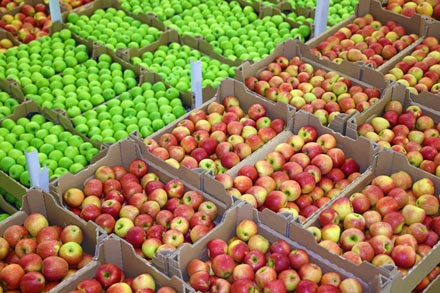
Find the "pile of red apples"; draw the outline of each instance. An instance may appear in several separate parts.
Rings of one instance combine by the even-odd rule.
[[[427,172],[435,175],[440,176],[440,155],[438,155],[440,148],[440,136],[439,138],[440,125],[434,121],[431,117],[423,113],[423,109],[419,106],[414,104],[409,106],[404,109],[402,104],[398,100],[394,100],[387,103],[385,107],[383,115],[374,117],[368,122],[363,123],[358,126],[358,134],[367,138],[385,148],[389,148],[393,150],[406,155],[411,165],[418,167]]]
[[[407,87],[412,93],[417,94],[421,92],[430,92],[436,94],[440,94],[440,84],[439,80],[440,74],[440,45],[437,38],[433,36],[429,36],[423,39],[422,43],[416,46],[410,55],[406,56],[385,74],[385,78],[399,82]]]
[[[440,0],[434,0],[422,1],[418,0],[414,1],[410,0],[388,0],[385,7],[386,9],[394,12],[400,14],[410,17],[414,16],[417,13],[429,17],[431,17],[437,20],[440,20]]]
[[[333,271],[325,271],[316,263],[312,261],[307,251],[299,248],[292,249],[288,242],[281,239],[271,242],[264,236],[258,233],[258,226],[253,220],[247,219],[239,222],[235,228],[236,232],[234,236],[227,240],[215,238],[209,241],[206,248],[209,259],[205,260],[195,258],[187,265],[188,283],[196,290],[203,292],[255,292],[278,293],[295,292],[299,293],[312,292],[363,292],[361,284],[356,278],[343,278],[339,272]]]
[[[352,62],[360,61],[377,68],[395,56],[401,51],[413,43],[420,37],[415,34],[408,34],[405,28],[394,21],[390,20],[384,24],[377,20],[369,13],[361,17],[356,17],[353,22],[342,28],[317,45],[312,51],[316,55],[338,62],[345,60]]]
[[[297,134],[293,134],[284,142],[279,143],[274,149],[266,154],[264,159],[259,160],[252,164],[242,166],[235,176],[225,173],[216,175],[215,179],[222,183],[227,193],[250,203],[256,208],[260,210],[267,208],[275,212],[287,212],[299,217],[303,220],[309,217],[338,194],[344,188],[360,175],[360,168],[357,162],[352,158],[346,157],[344,151],[336,145],[336,138],[329,133],[318,135],[317,129],[312,126],[307,125],[300,128]]]
[[[161,134],[158,141],[151,137],[144,138],[144,142],[150,152],[171,165],[177,168],[184,166],[190,169],[201,168],[209,171],[214,174],[223,173],[237,164],[274,137],[284,129],[286,122],[279,118],[272,119],[266,115],[266,107],[259,103],[252,104],[245,113],[238,98],[234,96],[227,96],[220,102],[214,101],[209,104],[206,109],[199,109],[189,113],[187,118],[181,120],[171,132]]]
[[[163,183],[155,172],[148,172],[148,165],[144,160],[136,159],[129,164],[127,169],[120,165],[110,167],[106,165],[98,167],[95,172],[95,177],[85,181],[83,189],[72,187],[64,192],[63,199],[67,207],[75,214],[87,221],[92,220],[108,233],[114,233],[132,244],[137,254],[151,260],[160,250],[174,250],[185,242],[194,242],[207,233],[215,226],[214,222],[218,213],[217,206],[212,202],[204,199],[202,193],[196,190],[187,190],[183,182],[178,179],[172,179],[167,182]]]
[[[406,171],[401,170],[388,175],[376,175],[368,185],[348,196],[336,199],[332,204],[315,217],[315,224],[307,228],[312,233],[319,244],[336,254],[340,255],[357,264],[366,261],[378,266],[387,265],[395,265],[403,275],[420,262],[431,250],[433,246],[437,244],[440,230],[439,202],[433,181],[427,177],[414,181]]]
[[[312,113],[319,118],[323,125],[327,125],[333,120],[335,116],[341,113],[349,114],[356,110],[361,112],[368,108],[380,98],[380,90],[376,88],[367,88],[357,85],[353,85],[352,80],[342,76],[337,71],[329,71],[319,68],[314,68],[312,64],[303,61],[300,57],[296,56],[289,59],[284,56],[278,56],[260,72],[255,76],[250,76],[245,79],[245,83],[248,88],[274,102],[283,102],[291,105],[298,109]]]
[[[47,5],[43,3],[38,3],[33,6],[29,4],[20,5],[20,11],[14,15],[8,14],[3,15],[0,20],[0,27],[18,38],[18,40],[24,43],[28,43],[33,40],[49,35],[51,23],[51,18],[49,14]]]
[[[83,232],[79,226],[71,224],[64,226],[50,224],[45,216],[39,213],[31,213],[24,220],[23,225],[12,224],[5,229],[3,234],[0,238],[0,256],[1,264],[0,277],[1,291],[8,292],[38,293],[48,291],[83,267],[92,260],[93,256],[84,252],[81,245],[83,241]]]
[[[112,263],[103,263],[97,267],[94,278],[85,279],[79,282],[76,287],[76,290],[68,292],[71,293],[103,293],[101,292],[110,293],[130,293],[134,292],[143,293],[177,293],[173,288],[166,286],[159,288],[158,287],[154,278],[151,274],[147,273],[139,274],[133,277],[126,277],[124,271],[116,265]]]

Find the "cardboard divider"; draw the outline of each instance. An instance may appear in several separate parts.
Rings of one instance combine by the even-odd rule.
[[[380,21],[383,25],[388,21],[395,21],[406,29],[407,34],[415,34],[419,36],[419,39],[400,52],[377,68],[376,69],[377,71],[382,72],[384,67],[391,63],[393,63],[405,56],[414,48],[427,33],[427,27],[430,22],[429,19],[418,14],[411,17],[407,17],[403,15],[397,14],[383,9],[380,2],[376,0],[368,0],[364,1],[359,1],[355,14],[329,29],[322,34],[313,38],[306,42],[311,48],[315,48],[321,42],[325,40],[341,28],[344,27],[353,22],[356,17],[361,17],[368,13],[372,15],[374,19]]]
[[[402,85],[396,83],[385,91],[382,99],[377,102],[373,107],[371,107],[362,113],[354,115],[348,122],[345,134],[349,137],[354,138],[359,137],[357,129],[362,123],[369,122],[373,117],[382,116],[385,112],[385,108],[388,102],[393,101],[399,101],[403,106],[404,111],[408,106],[415,105],[420,107],[425,115],[427,115],[434,119],[436,123],[440,122],[440,107],[438,103],[438,97],[430,93],[423,93],[417,96],[412,94]]]
[[[13,47],[20,45],[20,42],[9,32],[2,29],[1,31],[0,29],[0,40],[7,39],[11,41],[13,45]],[[1,16],[1,12],[0,14]]]
[[[438,242],[427,255],[423,257],[420,262],[409,270],[406,276],[402,276],[396,267],[392,266],[386,267],[378,267],[368,262],[362,262],[359,266],[354,264],[340,256],[327,252],[332,255],[332,261],[358,274],[369,272],[379,276],[384,275],[392,281],[390,288],[391,292],[407,292],[415,288],[420,281],[439,263],[440,255],[440,245]],[[390,175],[395,172],[404,171],[408,173],[414,182],[423,178],[428,178],[433,181],[437,197],[440,190],[440,179],[434,175],[425,172],[409,164],[403,155],[393,151],[387,150],[383,150],[378,153],[372,168],[357,180],[357,184],[352,186],[341,193],[337,198],[345,197],[349,197],[354,193],[359,192],[366,186],[370,184],[374,177],[381,175]],[[319,226],[318,218],[320,214],[316,214],[310,218],[307,226]],[[319,253],[324,253],[325,248],[321,247]],[[315,242],[311,233],[309,235],[310,240]],[[327,205],[322,208],[330,207]]]
[[[7,79],[0,79],[0,90],[9,94],[11,98],[16,99],[19,103],[23,103],[24,102],[25,98],[20,86],[18,86],[16,81],[15,80]]]
[[[440,276],[438,276],[433,280],[431,281],[427,288],[426,287],[424,291],[423,289],[423,293],[433,293],[440,292]]]
[[[222,82],[213,98],[207,101],[198,108],[186,114],[160,130],[149,137],[159,141],[161,135],[171,132],[181,120],[188,119],[191,112],[202,110],[206,112],[209,104],[215,101],[220,102],[227,96],[233,96],[237,97],[240,103],[240,106],[246,114],[248,109],[252,104],[258,103],[262,104],[266,109],[266,116],[270,117],[271,119],[280,118],[286,121],[286,129],[292,129],[292,116],[294,111],[293,108],[283,103],[278,103],[274,104],[267,100],[259,98],[245,87],[243,83],[237,81],[226,77]],[[184,166],[182,166],[178,169],[175,168],[149,152],[147,152],[147,158],[162,168],[173,174],[185,174],[192,178],[189,182],[201,189],[203,185],[203,174],[206,172],[202,169],[191,170]],[[140,136],[136,138],[140,140]],[[244,161],[247,161],[247,157]]]
[[[183,281],[174,276],[170,278],[161,271],[153,266],[144,259],[137,256],[132,246],[124,240],[111,235],[101,241],[97,248],[97,258],[86,266],[79,272],[64,282],[62,288],[63,292],[69,292],[75,290],[79,282],[89,278],[94,279],[100,265],[108,263],[111,263],[116,265],[123,270],[126,278],[133,278],[141,274],[148,273],[153,277],[156,285],[156,290],[164,286],[172,287],[176,292],[181,293],[192,292]]]
[[[207,249],[207,244],[210,240],[218,238],[228,241],[229,238],[235,236],[235,229],[239,222],[244,219],[250,219],[254,221],[258,224],[258,234],[262,235],[268,239],[270,243],[280,239],[285,240],[290,245],[292,249],[303,249],[307,251],[309,255],[311,263],[315,263],[319,265],[323,272],[335,271],[341,274],[342,278],[355,277],[361,282],[363,288],[363,292],[378,292],[382,287],[378,279],[371,279],[361,278],[345,268],[332,263],[311,249],[310,250],[311,243],[307,243],[302,236],[309,232],[302,229],[303,233],[294,234],[289,237],[286,236],[290,229],[287,220],[274,214],[273,212],[266,210],[262,212],[257,211],[247,204],[243,204],[230,209],[225,216],[223,220],[222,225],[215,228],[201,241],[191,246],[186,245],[170,259],[170,275],[175,275],[187,281],[188,277],[186,270],[187,266],[191,260],[196,258],[204,260],[208,260]]]
[[[365,88],[375,87],[382,91],[390,84],[384,80],[383,75],[366,66],[360,66],[344,60],[341,64],[337,64],[328,60],[324,60],[311,53],[310,48],[298,40],[287,40],[276,47],[270,55],[260,61],[255,63],[245,62],[239,67],[237,69],[236,78],[243,83],[247,77],[256,76],[260,71],[265,69],[277,56],[285,56],[290,59],[296,56],[300,57],[303,61],[312,65],[315,69],[319,68],[328,71],[337,71],[343,76],[348,78],[353,81],[353,85],[359,85]],[[344,133],[347,121],[353,114],[340,113],[330,122],[329,127],[337,132]]]
[[[346,158],[352,157],[359,165],[361,173],[365,173],[370,168],[374,162],[374,158],[378,150],[366,139],[362,137],[358,139],[354,140],[326,127],[322,126],[318,118],[309,113],[303,111],[299,111],[294,114],[293,127],[291,130],[286,130],[282,132],[272,140],[259,149],[247,159],[241,162],[226,172],[234,177],[235,177],[242,166],[249,164],[253,164],[259,160],[263,160],[268,152],[273,151],[278,144],[286,141],[288,137],[294,134],[297,134],[299,129],[304,126],[310,125],[316,128],[318,133],[318,136],[327,133],[333,135],[336,139],[337,143],[336,147],[341,148],[344,152]],[[215,196],[222,195],[228,195],[223,185],[215,179],[212,174],[205,173],[203,180],[203,190]],[[356,180],[349,185],[356,184]]]
[[[82,189],[87,180],[94,177],[95,171],[98,167],[105,165],[110,166],[121,165],[127,168],[133,159],[142,159],[146,161],[149,167],[147,171],[156,173],[162,182],[167,182],[177,176],[169,173],[149,160],[146,149],[137,141],[129,139],[125,139],[110,146],[107,150],[103,151],[99,159],[77,174],[67,174],[50,184],[50,191],[60,205],[64,205],[62,196],[67,189],[74,187]],[[218,218],[213,222],[219,223],[221,217],[233,204],[232,199],[228,196],[220,196],[214,197],[202,191],[203,199],[212,201],[218,207]],[[167,271],[167,256],[165,252],[164,254],[157,254],[152,261],[155,266],[160,268],[163,272]],[[198,190],[198,188],[190,184],[188,178],[191,178],[185,173],[180,173],[178,177],[185,185],[186,190]]]
[[[34,213],[41,213],[46,217],[50,225],[57,225],[63,227],[72,224],[80,227],[84,235],[84,239],[81,245],[83,249],[84,253],[90,254],[95,257],[96,253],[96,248],[103,235],[101,229],[94,224],[83,220],[69,213],[62,207],[58,205],[50,195],[38,189],[33,188],[33,189],[28,190],[23,199],[23,205],[22,209],[6,219],[0,222],[0,233],[2,236],[6,228],[12,225],[23,225],[24,221],[29,214]],[[67,282],[66,279],[49,292],[60,292],[59,289]],[[77,273],[81,273],[83,269],[79,269]],[[75,274],[71,277],[74,278]]]

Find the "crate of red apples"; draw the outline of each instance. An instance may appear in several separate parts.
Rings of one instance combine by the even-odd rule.
[[[296,40],[288,40],[277,46],[269,56],[256,63],[245,62],[237,70],[237,79],[245,83],[247,88],[274,102],[284,102],[296,108],[312,113],[319,118],[323,124],[339,132],[343,133],[346,121],[355,111],[361,112],[370,107],[381,97],[381,93],[388,85],[381,74],[366,66],[358,66],[349,62],[344,62],[336,64],[327,60],[323,60],[311,53],[309,47]]]
[[[323,58],[331,60],[338,63],[344,60],[352,62],[361,62],[367,64],[380,71],[383,65],[393,62],[401,56],[406,54],[425,36],[427,27],[431,21],[417,14],[411,17],[407,17],[393,13],[383,9],[380,2],[375,0],[368,1],[360,1],[354,15],[315,38],[310,40],[306,43],[310,46],[315,54]]]
[[[389,150],[385,150],[378,153],[375,164],[358,180],[356,185],[349,188],[327,205],[321,211],[310,218],[306,225],[311,235],[319,245],[332,252],[335,258],[346,259],[344,267],[348,270],[368,271],[384,275],[393,280],[391,288],[392,292],[405,291],[416,289],[421,290],[429,284],[426,276],[439,264],[440,252],[438,245],[440,229],[439,198],[440,180],[436,176],[427,173],[410,165],[403,155]]]
[[[291,126],[291,120],[294,110],[284,103],[273,104],[266,100],[260,98],[248,91],[243,83],[227,78],[220,85],[215,96],[174,123],[170,124],[143,140],[149,151],[147,158],[164,169],[174,174],[185,174],[193,186],[202,187],[202,173],[207,172],[218,174],[222,173],[238,164],[239,162],[244,161],[265,144],[277,136],[282,130]]]
[[[260,212],[254,209],[248,204],[243,203],[229,210],[225,215],[222,224],[211,231],[207,238],[192,246],[185,246],[170,259],[170,274],[178,276],[196,290],[202,292],[212,292],[218,290],[225,292],[251,292],[258,291],[282,293],[287,292],[378,292],[388,280],[369,274],[368,279],[359,278],[342,267],[333,264],[320,255],[313,251],[317,245],[303,241],[303,235],[309,234],[304,229],[297,234],[286,238],[286,233],[289,228],[289,221],[267,210]]]
[[[73,175],[67,174],[51,184],[52,193],[64,207],[84,220],[92,221],[102,228],[108,234],[112,233],[126,240],[133,245],[137,254],[153,262],[161,271],[166,271],[168,253],[179,248],[185,242],[193,243],[202,237],[218,224],[223,214],[233,203],[231,198],[227,195],[214,197],[195,188],[185,181],[186,175],[181,173],[178,177],[168,173],[145,159],[147,151],[144,145],[138,141],[127,139],[115,144],[101,154],[101,158],[82,172]]]
[[[250,160],[242,162],[233,168],[222,174],[204,174],[204,181],[203,190],[215,196],[223,195],[230,195],[237,199],[247,201],[260,210],[267,208],[275,212],[285,212],[304,221],[348,186],[371,166],[376,150],[367,139],[352,140],[322,125],[318,118],[307,112],[299,111],[294,114],[293,130],[285,130],[255,153]]]
[[[130,244],[120,238],[110,235],[102,240],[97,247],[97,257],[91,262],[79,273],[63,284],[62,292],[77,293],[83,292],[92,293],[100,293],[104,292],[109,293],[149,292],[166,293],[180,293],[191,292],[184,282],[175,277],[170,278],[154,267],[144,259],[138,257]]]
[[[95,255],[95,249],[102,235],[95,225],[88,223],[69,213],[55,202],[52,196],[40,190],[30,189],[23,198],[23,208],[0,223],[0,257],[2,264],[2,268],[0,272],[0,291],[5,292],[21,292],[26,293],[43,292],[61,292],[59,290],[68,278],[74,276],[91,261]]]
[[[388,89],[383,98],[376,106],[362,114],[353,116],[348,122],[346,131],[346,135],[353,138],[360,136],[366,137],[381,147],[391,149],[405,155],[411,164],[429,173],[433,174],[440,175],[440,168],[437,167],[440,162],[440,155],[436,155],[440,149],[439,127],[440,117],[438,103],[435,99],[430,98],[431,94],[425,92],[419,95],[413,95],[400,84]]]

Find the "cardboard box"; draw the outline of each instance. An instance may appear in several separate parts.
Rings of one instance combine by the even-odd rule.
[[[74,187],[82,189],[87,180],[94,177],[95,171],[98,167],[105,165],[112,166],[121,165],[127,168],[133,159],[142,159],[146,161],[149,167],[148,172],[153,172],[157,174],[162,182],[167,182],[173,178],[176,178],[176,174],[171,174],[167,172],[153,163],[148,158],[146,149],[139,142],[129,139],[125,139],[109,147],[108,150],[103,151],[99,159],[82,171],[74,175],[69,173],[53,182],[50,187],[51,194],[55,197],[60,205],[64,206],[62,196],[67,189]],[[225,211],[232,206],[232,199],[228,196],[220,196],[214,197],[202,191],[203,199],[209,200],[215,203],[218,209],[218,218],[213,222],[218,223]],[[158,254],[152,259],[153,264],[164,272],[167,272],[167,256],[164,254]],[[186,190],[199,190],[188,182],[188,177],[186,173],[180,173],[177,177],[185,183]]]
[[[26,217],[32,213],[41,213],[46,217],[50,225],[57,225],[64,227],[71,224],[79,226],[83,232],[84,239],[81,245],[85,254],[86,253],[95,256],[97,245],[100,241],[102,234],[96,225],[85,221],[69,213],[55,202],[52,196],[40,190],[34,188],[29,190],[23,198],[23,208],[0,223],[0,233],[2,236],[6,228],[14,224],[21,225],[23,224]],[[56,287],[48,292],[60,292],[59,289],[67,282],[64,280]],[[78,273],[82,272],[81,268]]]
[[[341,148],[344,152],[346,158],[352,157],[359,165],[361,174],[365,172],[370,168],[374,161],[374,157],[376,154],[376,150],[372,144],[365,138],[361,138],[354,140],[346,137],[326,127],[322,126],[317,118],[311,114],[301,111],[295,113],[292,130],[285,130],[276,137],[254,153],[247,161],[247,159],[241,162],[226,172],[234,177],[236,176],[240,168],[247,164],[253,164],[259,160],[264,160],[267,153],[275,149],[276,145],[286,141],[292,134],[297,134],[299,129],[304,126],[310,125],[316,128],[318,133],[318,136],[327,133],[333,135],[336,139],[337,143],[336,147]],[[205,173],[203,180],[203,190],[210,193],[215,196],[222,195],[228,195],[222,184],[216,180],[214,178],[211,174]],[[354,185],[356,181],[355,181],[348,186]]]
[[[385,91],[381,100],[380,100],[371,107],[362,113],[355,115],[348,120],[345,134],[349,137],[354,138],[359,137],[357,129],[362,124],[371,121],[372,118],[377,116],[381,117],[385,112],[385,108],[388,102],[393,101],[399,101],[403,106],[404,111],[408,106],[415,105],[420,107],[425,115],[427,115],[433,118],[435,123],[440,122],[440,108],[438,104],[438,97],[430,93],[425,92],[418,95],[411,94],[403,85],[396,83]]]
[[[174,122],[156,132],[149,137],[159,141],[161,135],[171,132],[178,124],[178,123],[184,119],[188,119],[190,113],[201,110],[206,112],[208,105],[214,101],[221,102],[226,96],[234,96],[239,99],[241,108],[242,108],[246,114],[248,109],[252,104],[258,103],[262,104],[266,109],[266,116],[270,117],[271,119],[280,118],[286,121],[286,128],[291,129],[291,123],[293,112],[293,108],[283,103],[279,103],[275,104],[260,98],[246,88],[243,83],[228,78],[223,80],[220,86],[218,87],[216,95],[211,99],[207,101],[198,108],[181,117]],[[147,152],[147,158],[170,173],[179,174],[183,173],[192,178],[190,181],[194,186],[201,188],[203,184],[202,179],[202,175],[205,171],[203,169],[189,170],[186,166],[181,166],[178,170],[149,152]]]
[[[440,290],[440,276],[438,276],[433,280],[431,282],[425,290],[422,291],[425,293],[432,293],[439,292]]]
[[[67,18],[69,14],[73,14],[84,15],[89,17],[94,14],[95,11],[99,9],[104,9],[112,8],[124,11],[126,15],[135,19],[143,23],[156,28],[163,32],[165,29],[163,23],[157,19],[154,15],[150,14],[146,15],[134,14],[122,8],[118,1],[114,0],[95,0],[85,5],[81,6],[73,10],[65,11],[62,15],[62,21],[68,28],[68,23]],[[89,43],[93,43],[93,41],[88,40],[82,39]],[[78,36],[72,33],[74,35]]]
[[[425,37],[432,36],[437,37],[435,38],[440,39],[440,21],[430,21],[426,26],[426,34],[415,43],[420,44],[421,44],[425,38]],[[384,74],[388,73],[391,69],[406,56],[411,54],[415,49],[414,45],[412,45],[410,51],[408,51],[404,54],[399,54],[398,57],[400,58],[393,58],[392,62],[390,61],[385,63],[381,66],[378,69],[378,71]],[[438,65],[440,62],[437,62]]]
[[[156,290],[164,286],[170,286],[180,293],[193,292],[186,284],[174,276],[170,278],[161,271],[153,266],[145,260],[137,256],[132,246],[124,240],[112,235],[108,236],[100,242],[97,248],[97,256],[95,260],[91,262],[75,275],[65,281],[60,289],[63,292],[69,292],[75,290],[78,283],[86,279],[90,278],[94,279],[99,266],[106,263],[111,263],[116,265],[123,270],[126,278],[132,278],[145,273],[151,274],[156,283]]]
[[[239,222],[244,219],[250,219],[254,221],[258,224],[258,233],[264,236],[272,243],[277,240],[281,239],[285,241],[290,245],[292,249],[305,249],[309,254],[311,263],[315,263],[319,265],[324,273],[331,271],[338,272],[343,278],[354,277],[358,278],[363,287],[363,292],[378,292],[382,287],[381,281],[376,278],[371,279],[361,278],[345,268],[337,265],[333,264],[322,255],[316,253],[310,246],[318,246],[304,241],[303,235],[311,234],[303,229],[298,231],[294,230],[297,234],[293,234],[288,237],[289,228],[289,224],[287,220],[274,214],[266,209],[262,212],[258,212],[247,204],[241,204],[229,210],[225,216],[221,225],[212,230],[203,240],[191,246],[187,245],[183,246],[181,250],[173,255],[170,259],[170,275],[175,275],[181,278],[185,281],[188,281],[188,276],[186,272],[186,267],[192,259],[197,259],[208,260],[207,249],[207,244],[210,240],[218,238],[228,241],[231,237],[235,236],[235,229]],[[373,275],[368,274],[370,278]]]
[[[388,11],[383,9],[380,2],[376,0],[367,0],[365,1],[359,1],[355,14],[321,34],[306,42],[306,44],[312,48],[315,48],[321,42],[325,40],[341,28],[353,22],[356,17],[361,17],[368,13],[373,15],[374,19],[379,21],[383,24],[391,20],[396,22],[406,29],[407,34],[415,34],[421,37],[425,36],[427,32],[427,26],[429,22],[428,18],[422,17],[421,15],[417,14],[410,18],[405,16]],[[375,70],[382,71],[382,67],[399,59],[408,54],[420,41],[416,41],[411,45],[406,48],[384,63]]]
[[[21,184],[10,177],[2,171],[0,171],[0,187],[7,193],[14,198],[14,203],[7,201],[4,195],[0,196],[0,209],[4,212],[9,214],[13,214],[19,210],[19,206],[22,201],[22,198],[28,189]]]
[[[440,245],[438,242],[427,255],[416,265],[408,270],[407,276],[402,276],[395,266],[385,267],[379,267],[375,266],[369,262],[363,262],[358,266],[346,260],[341,256],[334,254],[333,261],[338,263],[343,266],[348,270],[355,273],[372,272],[377,275],[383,275],[393,281],[389,292],[407,292],[415,288],[420,281],[439,263],[440,257]],[[378,153],[372,168],[370,169],[357,180],[356,184],[351,186],[342,192],[337,198],[344,197],[349,197],[355,192],[359,192],[366,186],[370,184],[374,177],[381,175],[390,175],[401,170],[407,172],[411,177],[414,182],[423,178],[428,178],[433,181],[437,195],[440,188],[440,179],[434,175],[423,171],[409,164],[403,155],[389,150],[385,150]],[[319,226],[318,217],[320,215],[316,214],[309,219],[307,226]],[[330,206],[326,205],[324,208]]]
[[[340,72],[341,76],[349,78],[353,83],[353,85],[359,85],[365,88],[375,87],[382,91],[390,84],[385,81],[382,75],[366,66],[358,66],[350,62],[344,61],[340,64],[337,64],[328,60],[323,60],[311,53],[310,48],[299,41],[290,39],[277,46],[271,54],[257,63],[244,62],[240,67],[237,68],[236,79],[243,82],[250,76],[257,76],[259,72],[263,70],[278,56],[285,56],[290,59],[296,56],[300,57],[303,61],[312,65],[316,69],[320,68],[329,71],[335,71]],[[353,114],[348,114],[342,113],[338,115],[330,122],[329,127],[338,132],[344,133],[346,122]]]
[[[160,37],[157,41],[143,48],[139,49],[133,48],[129,50],[120,50],[116,53],[124,60],[131,63],[132,58],[136,57],[140,57],[146,52],[155,52],[160,46],[169,44],[175,42],[184,45],[189,46],[191,49],[200,51],[202,55],[219,61],[223,64],[226,64],[232,67],[237,66],[242,63],[239,61],[233,61],[222,56],[214,51],[213,52],[212,46],[207,43],[202,37],[180,36],[175,30],[167,29]],[[212,97],[216,90],[211,86],[207,86],[202,89],[202,95],[204,99]],[[190,90],[185,93],[183,93],[189,97],[193,97],[193,93]],[[144,69],[150,72],[152,71],[147,68]]]
[[[65,131],[71,132],[72,134],[80,136],[84,141],[92,143],[94,147],[98,149],[105,148],[105,146],[98,142],[92,142],[86,137],[73,128],[71,121],[60,113],[54,111],[47,108],[42,109],[33,100],[28,100],[21,104],[15,109],[14,113],[7,117],[15,121],[22,117],[29,117],[37,113],[43,115],[47,120],[60,125],[63,127]],[[20,182],[13,180],[17,183],[9,187],[12,194],[16,194],[21,199],[20,195],[25,190],[29,189]],[[55,179],[53,177],[49,179]]]

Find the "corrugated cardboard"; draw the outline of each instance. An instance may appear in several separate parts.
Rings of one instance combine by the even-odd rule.
[[[23,224],[26,217],[32,213],[41,213],[46,217],[51,225],[58,225],[62,227],[72,224],[79,226],[83,232],[84,238],[82,245],[84,252],[95,256],[97,244],[98,244],[102,235],[99,229],[93,224],[85,221],[69,213],[63,208],[55,203],[54,199],[49,194],[37,189],[30,189],[23,198],[23,205],[22,209],[0,223],[0,234],[2,235],[6,228],[14,224],[21,225]],[[60,292],[58,288],[62,287],[66,281],[62,281],[58,286],[50,291],[48,292]],[[79,269],[78,273],[82,271]]]
[[[323,272],[335,271],[341,274],[342,278],[353,277],[357,277],[343,267],[337,266],[310,249],[311,243],[305,242],[302,236],[308,233],[304,229],[296,235],[291,235],[290,238],[286,237],[288,231],[284,230],[289,226],[286,219],[278,216],[271,211],[265,210],[259,213],[248,204],[241,204],[228,211],[224,218],[222,225],[215,228],[201,241],[191,246],[187,245],[183,247],[179,252],[174,254],[170,261],[170,275],[176,275],[186,281],[188,280],[188,276],[186,272],[186,268],[190,261],[196,258],[204,260],[208,260],[207,249],[207,244],[210,240],[218,238],[222,239],[226,241],[235,235],[235,229],[239,222],[244,219],[250,219],[254,221],[258,224],[258,233],[266,237],[271,243],[280,239],[287,241],[293,249],[297,248],[306,250],[309,254],[310,258],[310,262],[318,264],[321,268]],[[376,280],[359,279],[365,292],[377,292],[381,285],[376,283]]]
[[[121,165],[127,168],[133,159],[144,159],[148,164],[149,168],[149,172],[153,172],[157,174],[162,182],[166,182],[177,176],[167,172],[153,163],[148,158],[146,148],[142,148],[139,142],[129,139],[125,139],[109,147],[109,149],[102,152],[101,157],[87,168],[74,175],[69,173],[54,181],[50,187],[51,194],[55,197],[60,205],[63,205],[63,201],[62,196],[67,189],[74,187],[82,189],[87,180],[94,177],[95,170],[100,166],[106,165],[110,166]],[[232,206],[232,199],[228,196],[220,196],[214,197],[202,191],[203,199],[209,200],[215,203],[218,209],[219,217],[213,222],[218,223],[225,211]],[[167,272],[167,256],[164,254],[157,254],[153,260],[153,264],[164,272]],[[185,183],[186,190],[197,190],[197,188],[187,182],[187,173],[180,173],[177,177]]]
[[[366,0],[361,2],[360,0],[354,15],[346,19],[337,25],[334,26],[320,35],[306,42],[311,48],[315,48],[319,43],[327,39],[331,35],[332,35],[341,28],[353,22],[353,20],[357,17],[363,16],[368,13],[373,15],[374,19],[379,21],[383,24],[390,20],[395,21],[406,29],[408,35],[413,33],[421,37],[425,36],[427,32],[427,26],[429,22],[428,18],[422,17],[421,15],[417,14],[410,18],[396,13],[383,9],[380,2],[376,0]],[[382,66],[392,63],[406,55],[421,41],[419,40],[406,48],[377,68],[378,71],[382,71]]]
[[[226,172],[234,177],[236,176],[240,168],[245,165],[254,163],[265,158],[266,154],[271,151],[280,143],[284,142],[293,134],[297,134],[299,129],[303,126],[308,125],[314,126],[318,132],[318,136],[327,133],[332,134],[336,139],[337,143],[337,147],[343,150],[346,158],[352,157],[359,164],[361,173],[366,172],[370,168],[374,161],[376,150],[372,144],[366,138],[361,138],[354,140],[346,137],[326,127],[322,126],[318,118],[309,113],[303,111],[299,111],[294,114],[293,129],[291,130],[286,130],[281,133],[275,138],[258,150],[251,156],[245,160],[244,160]],[[210,174],[205,173],[203,180],[203,190],[215,196],[227,194],[222,184],[220,183]],[[355,184],[355,180],[352,184]]]
[[[145,273],[151,274],[156,283],[156,290],[163,286],[170,286],[180,293],[193,292],[185,283],[174,276],[170,278],[164,274],[145,260],[137,256],[132,246],[124,240],[111,235],[101,241],[97,248],[97,259],[91,262],[79,272],[64,282],[61,289],[63,292],[67,292],[75,290],[78,283],[86,279],[94,278],[98,268],[101,264],[112,263],[121,268],[124,272],[126,278],[132,278]]]
[[[411,290],[439,263],[440,257],[440,245],[437,243],[429,253],[415,266],[408,271],[407,275],[403,277],[396,267],[377,267],[368,262],[363,262],[358,266],[350,262],[335,254],[332,254],[332,261],[344,267],[348,270],[357,274],[363,274],[366,272],[373,273],[379,276],[384,275],[392,281],[389,288],[386,292],[407,292]],[[352,185],[336,197],[348,197],[355,192],[359,192],[366,186],[371,183],[372,179],[379,175],[390,175],[395,172],[402,170],[407,172],[411,177],[414,182],[423,178],[428,178],[433,181],[437,195],[440,188],[440,179],[434,175],[425,172],[415,167],[410,165],[403,155],[389,150],[379,152],[371,169],[370,169],[356,181],[356,185]],[[309,226],[319,226],[318,217],[320,215],[316,214],[309,219]],[[324,252],[325,248],[320,248],[319,254]],[[310,232],[310,241],[315,242]],[[330,203],[322,207],[324,208],[329,206]]]
[[[209,104],[214,101],[220,102],[227,96],[231,95],[237,97],[240,102],[241,109],[242,108],[246,114],[248,109],[252,104],[258,103],[262,104],[266,109],[267,113],[266,115],[272,119],[280,118],[286,121],[286,128],[291,130],[292,122],[293,108],[283,103],[274,104],[267,100],[259,98],[252,92],[246,89],[243,83],[237,81],[226,77],[222,82],[220,86],[218,87],[216,95],[198,108],[193,110],[194,111],[202,109],[206,112]],[[171,173],[178,174],[187,174],[193,178],[189,181],[195,186],[201,188],[203,184],[202,179],[203,169],[191,170],[182,165],[178,170],[163,161],[149,152],[147,152],[147,158],[162,168]],[[151,137],[158,141],[161,135],[171,132],[181,120],[188,118],[189,113],[188,113],[162,129],[154,133]]]
[[[277,56],[285,56],[289,59],[295,56],[299,56],[303,61],[312,65],[315,69],[320,68],[329,71],[335,71],[340,72],[342,76],[346,77],[353,81],[353,85],[359,85],[365,88],[376,87],[382,91],[390,84],[385,81],[382,75],[366,66],[358,66],[350,62],[344,61],[340,64],[337,64],[328,60],[321,59],[310,52],[310,48],[302,43],[298,40],[287,40],[276,47],[270,55],[258,62],[252,64],[249,62],[244,62],[241,66],[237,68],[236,79],[244,82],[247,77],[256,76],[262,70],[266,68],[268,64],[272,63]],[[330,123],[329,127],[343,134],[344,132],[346,121],[354,114],[340,114]]]

